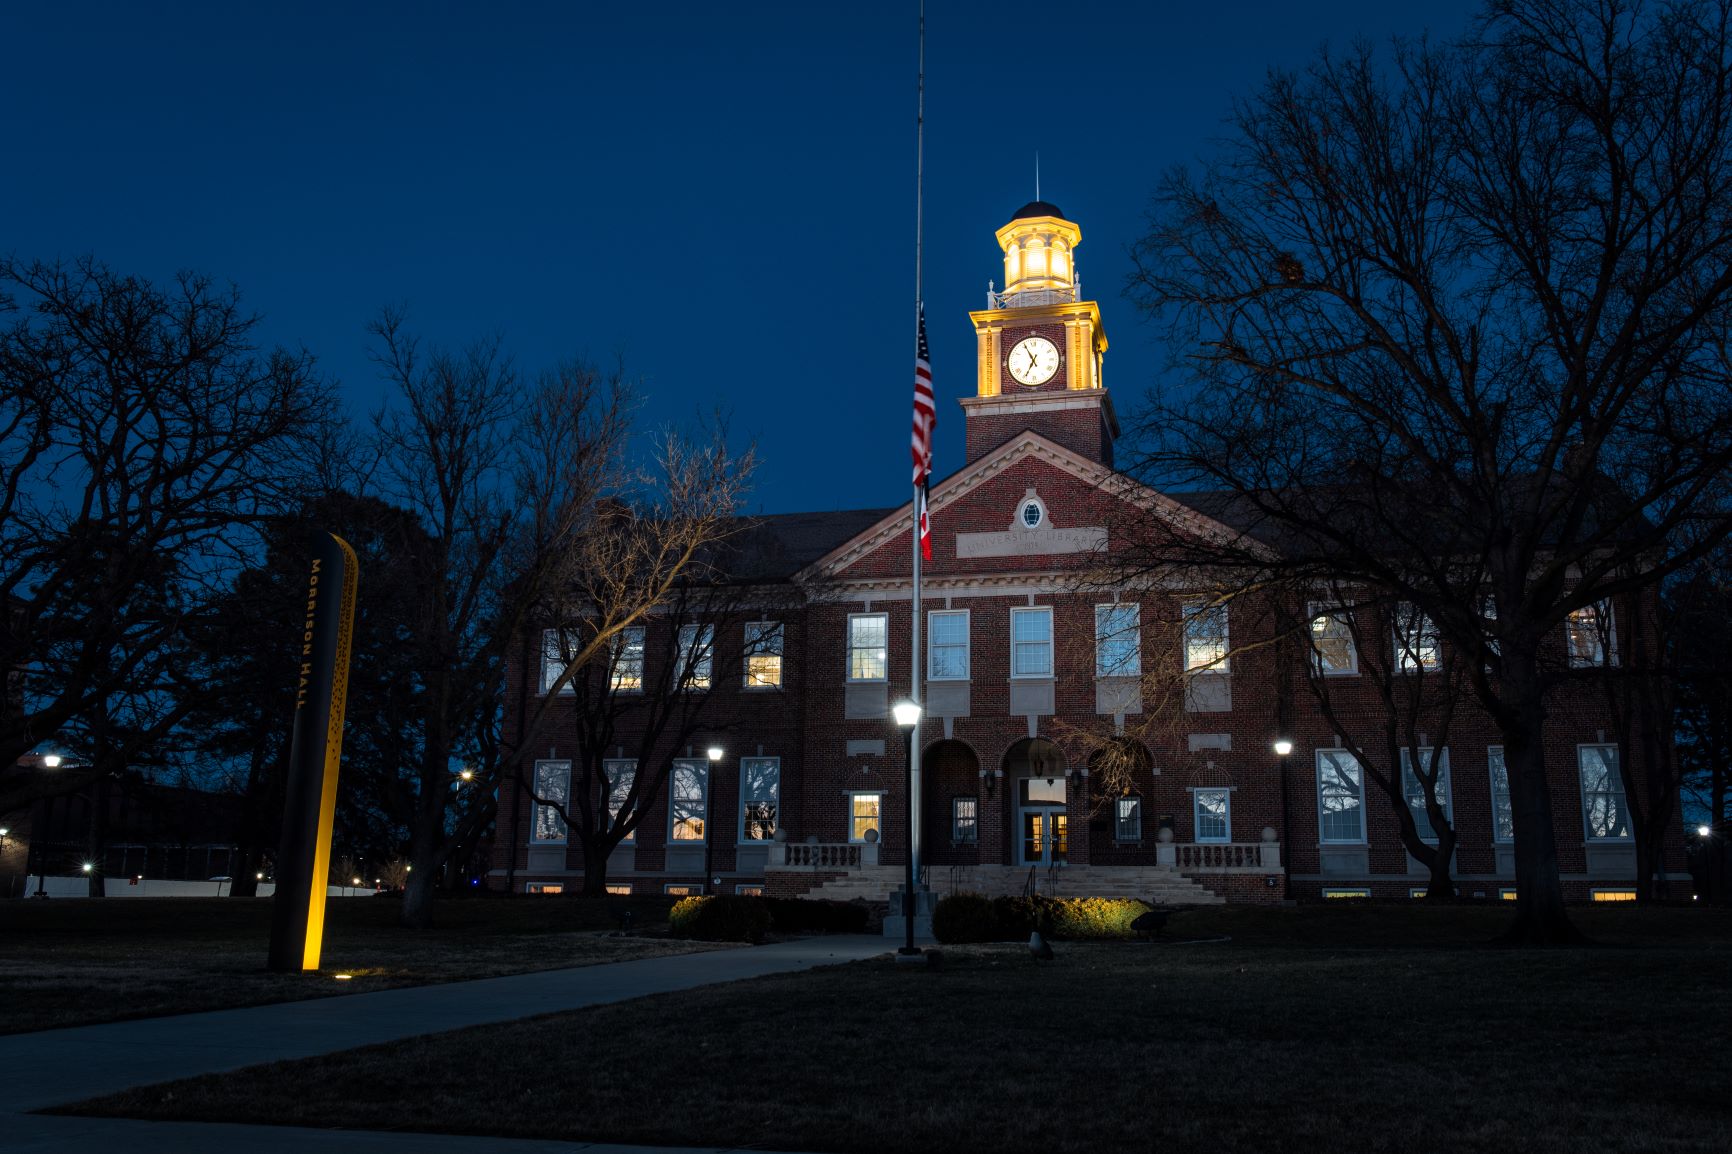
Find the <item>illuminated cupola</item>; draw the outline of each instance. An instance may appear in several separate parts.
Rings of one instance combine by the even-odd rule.
[[[967,459],[972,462],[1028,428],[1090,458],[1110,465],[1118,426],[1101,377],[1107,344],[1097,302],[1082,300],[1075,255],[1081,240],[1080,228],[1052,204],[1037,200],[1023,207],[995,234],[1004,256],[1004,289],[999,291],[989,284],[987,308],[970,314],[977,334],[977,396],[963,400],[967,422]]]

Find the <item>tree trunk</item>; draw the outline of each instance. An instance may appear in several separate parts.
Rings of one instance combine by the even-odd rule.
[[[607,838],[583,838],[584,875],[582,892],[585,897],[600,897],[606,895],[607,870],[611,853],[616,844],[606,844]]]
[[[1452,831],[1446,835],[1440,830],[1439,839],[1429,866],[1430,874],[1425,900],[1429,902],[1454,902],[1456,897],[1451,868],[1455,839]]]
[[[1500,938],[1504,944],[1523,946],[1577,944],[1583,939],[1569,918],[1562,896],[1550,789],[1546,776],[1543,743],[1545,713],[1535,655],[1508,653],[1504,661],[1504,697],[1513,716],[1501,717],[1514,823],[1517,898],[1515,920]]]
[[[432,926],[433,900],[437,877],[437,869],[430,861],[424,862],[418,854],[411,865],[421,868],[412,868],[408,873],[404,889],[401,924],[407,928],[424,929]]]

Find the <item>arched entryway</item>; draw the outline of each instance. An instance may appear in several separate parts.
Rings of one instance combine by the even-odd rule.
[[[924,859],[931,864],[941,866],[978,864],[981,826],[979,758],[971,747],[958,740],[942,740],[928,747],[922,752]]]
[[[1070,860],[1070,821],[1067,773],[1063,755],[1053,743],[1041,738],[1025,738],[1011,745],[1003,757],[1008,827],[1011,831],[1008,864],[1016,866],[1053,866]]]

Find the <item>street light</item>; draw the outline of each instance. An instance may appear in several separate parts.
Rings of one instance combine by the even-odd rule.
[[[1698,825],[1697,833],[1701,837],[1706,838],[1711,836],[1712,830],[1708,824]],[[4,829],[0,829],[0,837],[4,836],[6,832]]]
[[[712,793],[711,786],[714,781],[706,781],[705,786],[705,812],[703,829],[704,835],[704,870],[703,891],[706,895],[713,893],[712,827],[713,823],[708,812]],[[706,756],[712,767],[718,765],[725,752],[721,746],[713,745],[706,748]]]
[[[905,925],[905,945],[898,951],[899,955],[911,957],[919,956],[920,952],[914,945],[915,887],[913,856],[914,844],[913,818],[914,812],[912,751],[915,732],[922,714],[921,705],[910,699],[904,699],[891,707],[896,725],[903,730],[905,749],[906,800],[905,809],[905,884],[903,906],[903,914]]]
[[[83,872],[87,874],[93,872],[93,863],[89,862],[84,862],[81,867]]]
[[[47,768],[51,769],[58,768],[62,762],[62,757],[57,754],[47,754],[42,759],[42,764]]]
[[[1286,843],[1282,847],[1283,897],[1291,898],[1291,850],[1292,828],[1287,769],[1287,758],[1294,750],[1294,743],[1288,737],[1277,737],[1272,744],[1272,749],[1277,757],[1277,768],[1279,777],[1282,813],[1282,840]]]
[[[1292,752],[1293,748],[1293,744],[1291,740],[1284,738],[1279,738],[1273,744],[1273,751],[1279,757],[1288,757]]]

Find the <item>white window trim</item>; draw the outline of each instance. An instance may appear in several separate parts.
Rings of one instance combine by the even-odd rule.
[[[711,797],[710,762],[703,758],[677,758],[673,763],[674,768],[667,780],[667,799],[666,846],[686,846],[706,844],[712,834],[711,815]],[[678,770],[682,765],[699,767],[699,777],[703,787],[703,803],[702,816],[704,836],[697,839],[676,839],[674,835],[675,825],[675,787]]]
[[[681,679],[679,687],[680,692],[707,692],[716,686],[715,671],[716,647],[714,625],[705,623],[690,623],[680,626],[676,637],[678,669]],[[689,647],[686,641],[688,634],[692,637]],[[702,683],[698,683],[701,669]],[[701,661],[696,659],[702,653]]]
[[[637,763],[635,759],[623,758],[604,758],[603,763],[603,772],[609,779],[610,796],[603,801],[608,814],[610,825],[618,822],[617,814],[612,808],[611,790],[616,783],[615,770],[609,770],[609,766],[630,765],[634,787],[637,770]],[[620,840],[620,845],[628,845],[635,844],[636,836],[636,828]]]
[[[648,651],[647,625],[627,625],[615,634],[609,646],[609,658],[606,674],[609,693],[640,694],[644,692],[644,683],[647,678],[647,659]],[[638,684],[634,686],[618,684],[616,680],[617,663],[626,645],[627,635],[635,633],[640,637]]]
[[[1316,749],[1314,761],[1314,795],[1317,817],[1319,846],[1341,846],[1368,845],[1367,799],[1364,767],[1349,750],[1339,747],[1329,747]],[[1359,778],[1358,787],[1359,804],[1357,808],[1360,829],[1359,836],[1353,839],[1332,839],[1324,836],[1324,811],[1322,803],[1322,770],[1323,756],[1327,753],[1344,754],[1353,759],[1358,767]]]
[[[952,826],[951,841],[953,846],[979,845],[980,799],[978,795],[961,794],[951,796]],[[966,840],[958,840],[958,824],[957,804],[964,801],[972,802],[974,807],[973,818],[973,837]]]
[[[1354,612],[1354,607],[1350,605],[1329,607],[1329,602],[1313,602],[1308,604],[1308,615],[1306,620],[1307,642],[1310,649],[1309,658],[1312,674],[1328,677],[1358,676],[1360,669],[1357,640],[1354,636],[1351,625],[1347,626],[1347,637],[1352,658],[1351,668],[1336,670],[1323,670],[1321,659],[1311,636],[1310,625],[1321,616],[1344,617]]]
[[[845,680],[852,684],[887,684],[890,661],[890,641],[888,619],[889,614],[882,612],[848,613],[844,648]],[[854,664],[852,658],[856,648],[853,644],[853,622],[862,618],[882,618],[885,624],[885,675],[877,678],[858,678],[854,676]]]
[[[928,617],[926,639],[927,653],[927,682],[965,683],[971,681],[972,673],[972,629],[971,611],[967,609],[955,610],[929,610]],[[940,677],[933,672],[932,660],[933,652],[933,639],[932,620],[940,616],[961,616],[964,621],[964,674],[960,677]]]
[[[1192,794],[1193,807],[1193,844],[1232,844],[1232,828],[1231,795],[1236,787],[1230,786],[1207,786],[1205,787],[1188,787],[1186,791]],[[1226,836],[1221,838],[1202,838],[1197,832],[1200,827],[1200,812],[1196,795],[1206,793],[1220,793],[1225,795],[1227,807],[1226,812]]]
[[[1445,746],[1440,751],[1430,746],[1420,746],[1421,752],[1431,751],[1434,762],[1440,757],[1444,766],[1443,779],[1443,805],[1447,822],[1454,828],[1453,799],[1453,766],[1451,762],[1449,747]],[[1413,807],[1408,798],[1407,787],[1410,776],[1416,790],[1420,783],[1410,764],[1409,750],[1403,746],[1399,756],[1403,798],[1412,812]],[[1421,840],[1434,845],[1439,839],[1435,829],[1430,837],[1422,835]]]
[[[537,836],[538,820],[538,810],[554,808],[535,801],[532,796],[529,844],[538,846],[569,845],[570,841],[569,825],[560,820],[565,827],[565,836],[555,839],[544,839]],[[532,791],[539,788],[542,766],[556,767],[563,766],[566,770],[566,799],[569,806],[573,765],[569,759],[542,759],[534,762],[532,769]]]
[[[1182,600],[1180,605],[1182,658],[1185,676],[1204,675],[1230,675],[1230,615],[1227,604],[1212,604],[1210,599],[1205,597],[1193,597]],[[1189,626],[1192,608],[1204,611],[1217,610],[1224,616],[1221,637],[1223,655],[1218,661],[1204,665],[1193,667],[1190,662],[1190,638]]]
[[[1442,667],[1442,640],[1435,624],[1429,616],[1410,603],[1397,601],[1391,620],[1392,669],[1396,675],[1412,675],[1436,672]],[[1403,635],[1402,610],[1405,606],[1415,626],[1415,644],[1409,645]],[[1428,641],[1433,654],[1429,663],[1424,659],[1423,652]]]
[[[1031,492],[1018,499],[1015,510],[1014,519],[1015,530],[1028,531],[1051,526],[1049,513],[1043,500],[1037,495]],[[1039,507],[1040,519],[1034,525],[1029,525],[1024,519],[1024,510],[1031,504]]]
[[[1113,825],[1113,839],[1116,845],[1139,845],[1143,843],[1143,796],[1137,793],[1130,793],[1114,798]],[[1137,822],[1136,837],[1124,837],[1121,824],[1123,820],[1118,808],[1127,801],[1136,802]]]
[[[1600,845],[1612,845],[1629,844],[1633,839],[1632,823],[1621,770],[1622,749],[1614,742],[1586,742],[1577,744],[1577,761],[1578,795],[1584,839],[1586,843]],[[1586,784],[1582,774],[1582,750],[1589,749],[1612,749],[1618,761],[1612,772],[1620,795],[1623,799],[1623,815],[1627,832],[1621,836],[1602,836],[1594,834],[1589,825]]]
[[[849,844],[865,844],[864,837],[854,837],[855,814],[854,809],[854,799],[859,796],[874,796],[878,798],[878,820],[879,845],[883,843],[883,833],[886,790],[852,790],[844,792],[848,799],[846,814],[848,840]]]
[[[558,640],[562,631],[556,628],[543,629],[541,664],[540,695],[544,697],[553,678],[549,678],[550,654],[550,639],[559,647],[553,650],[563,656],[563,647],[559,645]],[[559,691],[559,696],[574,695],[576,690],[572,681],[568,681]],[[560,676],[565,672],[562,668]]]
[[[1095,604],[1095,679],[1138,678],[1142,677],[1141,662],[1141,625],[1140,602],[1119,602]],[[1114,611],[1130,609],[1137,616],[1133,633],[1133,669],[1107,673],[1101,671],[1100,648],[1103,639],[1102,626],[1102,610]]]
[[[785,685],[787,659],[786,652],[786,628],[784,623],[777,621],[755,621],[744,623],[742,630],[741,686],[743,691],[756,693],[782,691]],[[779,660],[777,680],[774,684],[757,683],[752,680],[749,670],[749,663],[755,654],[750,639],[750,630],[755,627],[770,627],[780,640],[782,652],[775,654]]]
[[[737,819],[736,844],[740,847],[766,846],[774,843],[774,836],[764,839],[748,839],[743,835],[747,802],[745,787],[747,782],[746,765],[747,761],[767,761],[776,763],[776,787],[774,804],[776,808],[775,829],[780,830],[782,811],[781,802],[782,768],[780,756],[767,756],[754,755],[741,757],[739,761],[738,786],[739,798]]]
[[[1055,637],[1056,623],[1052,606],[1023,606],[1010,609],[1009,640],[1008,654],[1011,680],[1052,680],[1056,678],[1056,641]],[[1044,614],[1048,622],[1046,645],[1048,656],[1048,671],[1044,673],[1016,673],[1016,621],[1019,614]]]
[[[1583,606],[1565,616],[1565,632],[1566,653],[1569,667],[1574,669],[1587,668],[1616,668],[1619,664],[1615,607],[1609,596],[1588,606]],[[1571,641],[1570,616],[1585,609],[1593,609],[1597,617],[1603,609],[1605,619],[1603,633],[1604,651],[1601,655],[1602,659],[1598,662],[1577,654]],[[1596,629],[1600,624],[1596,619]]]
[[[1513,844],[1513,791],[1510,787],[1510,782],[1507,759],[1503,756],[1504,747],[1500,745],[1487,746],[1487,767],[1489,795],[1491,810],[1492,842],[1496,845],[1506,845]],[[1504,766],[1505,796],[1511,811],[1512,837],[1500,837],[1498,830],[1496,801],[1498,792],[1493,767],[1492,753],[1494,749]]]

